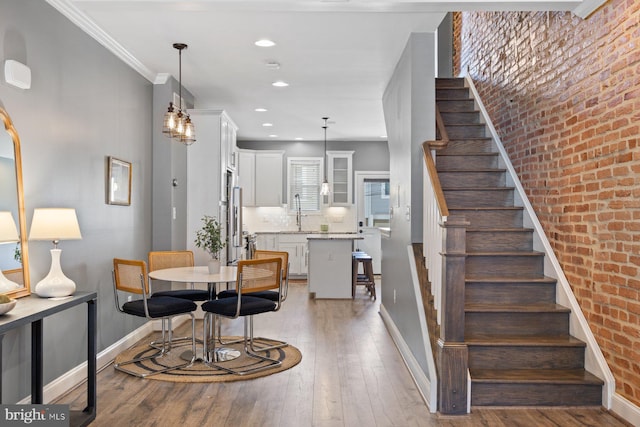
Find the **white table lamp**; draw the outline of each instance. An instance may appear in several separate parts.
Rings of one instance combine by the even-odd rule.
[[[0,211],[0,244],[15,243],[19,241],[19,237],[15,222],[10,211]],[[5,292],[17,289],[22,286],[6,278],[0,268],[0,292]]]
[[[82,239],[80,231],[75,209],[59,208],[42,208],[40,209],[35,209],[30,229],[29,240],[49,240],[53,242],[54,247],[51,251],[52,261],[51,268],[47,276],[38,283],[35,288],[35,293],[42,297],[62,297],[72,295],[75,291],[76,287],[74,282],[63,274],[60,262],[61,251],[57,246],[60,240]]]

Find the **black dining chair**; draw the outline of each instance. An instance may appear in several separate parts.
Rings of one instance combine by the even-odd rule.
[[[283,284],[281,293],[278,288],[251,292],[252,296],[263,298],[276,302],[278,307],[273,311],[278,311],[281,307],[281,303],[285,301],[287,296],[289,272],[288,252],[284,251],[258,250],[254,250],[253,259],[277,258],[281,258],[282,264],[282,278]],[[288,346],[287,342],[270,338],[260,337],[254,338],[253,324],[251,322],[249,334],[249,340],[250,346],[253,351],[267,351]],[[234,289],[221,291],[218,295],[218,299],[236,296],[238,292]],[[275,344],[269,345],[262,345],[258,346],[255,342],[259,340],[272,342]],[[221,342],[222,345],[228,345],[236,342]]]
[[[146,262],[139,260],[129,260],[113,258],[113,281],[115,297],[115,304],[118,311],[122,313],[152,320],[161,319],[163,327],[161,344],[159,349],[153,345],[158,351],[149,356],[141,357],[115,364],[114,367],[119,370],[140,377],[144,377],[190,366],[194,363],[196,355],[195,328],[195,317],[193,313],[197,308],[196,304],[190,300],[166,296],[150,296],[150,292]],[[161,360],[171,351],[171,342],[165,329],[166,322],[174,317],[183,315],[190,316],[192,325],[191,341],[192,351],[192,359],[182,364],[166,367],[162,365]],[[148,369],[152,372],[142,374],[122,367],[129,364],[142,362],[146,360],[152,360],[155,365],[162,366],[157,369]],[[136,299],[128,300],[121,305],[119,293],[135,294]]]
[[[150,251],[148,254],[148,262],[149,272],[151,272],[162,269],[181,267],[194,267],[194,256],[192,251],[186,250],[178,250],[176,251]],[[153,291],[153,284],[152,287],[152,297],[167,296],[185,299],[196,302],[207,301],[209,298],[209,291],[205,289],[196,289],[194,283],[190,283],[186,289],[172,289],[160,291]],[[169,343],[174,344],[190,340],[189,336],[173,338],[173,329],[170,319],[166,326],[169,336]],[[162,343],[152,342],[152,346],[159,348]]]
[[[251,349],[249,333],[253,326],[253,315],[274,311],[279,307],[282,302],[283,291],[282,270],[282,261],[280,257],[273,258],[245,260],[239,261],[237,266],[236,295],[205,302],[201,307],[204,312],[204,360],[207,365],[238,375],[243,375],[280,366],[281,361],[261,355]],[[220,317],[233,319],[244,316],[244,330],[243,343],[244,355],[264,363],[252,364],[244,368],[231,368],[217,363],[215,342],[221,336],[216,337],[216,332],[220,335],[220,328],[216,328],[216,322],[220,322]],[[252,295],[256,292],[270,291],[276,289],[279,295],[278,302]]]

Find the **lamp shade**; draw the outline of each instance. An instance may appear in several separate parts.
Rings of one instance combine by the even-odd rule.
[[[69,208],[40,208],[35,209],[31,225],[29,237],[30,240],[47,240],[54,241],[80,239],[82,238],[77,218],[75,209]]]
[[[13,218],[12,213],[8,211],[0,211],[0,243],[11,243],[19,241],[19,237],[15,222]]]

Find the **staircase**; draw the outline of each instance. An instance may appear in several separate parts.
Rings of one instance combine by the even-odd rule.
[[[436,79],[436,101],[450,140],[447,147],[437,152],[436,163],[439,178],[450,213],[463,215],[470,224],[466,232],[465,309],[465,339],[469,352],[468,360],[471,378],[471,406],[570,406],[601,405],[603,381],[584,370],[584,343],[569,334],[569,309],[555,303],[555,280],[544,276],[544,253],[533,251],[533,229],[523,228],[523,209],[514,205],[514,188],[506,186],[506,170],[499,167],[499,156],[474,104],[462,79]]]

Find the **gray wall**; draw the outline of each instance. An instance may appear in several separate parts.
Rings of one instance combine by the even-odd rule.
[[[389,171],[389,147],[387,141],[327,141],[327,151],[354,151],[353,160],[353,172],[358,171]],[[289,142],[267,141],[237,141],[238,148],[256,150],[285,150],[285,157],[283,163],[283,194],[286,196],[288,192],[286,188],[287,180],[287,157],[323,157],[324,153],[324,140],[320,141],[293,141]]]
[[[165,84],[156,84],[153,88],[153,113],[152,130],[153,140],[152,203],[152,250],[186,250],[187,220],[186,210],[187,202],[187,146],[165,136],[162,132],[163,118],[174,93],[179,93],[179,82],[171,76]],[[193,108],[193,96],[183,88],[182,97],[189,108]],[[172,215],[173,206],[178,210],[175,221]],[[197,122],[195,123],[196,139],[198,136]],[[175,178],[177,185],[172,185]]]
[[[437,30],[437,44],[438,62],[437,77],[445,78],[453,76],[453,18],[452,13],[447,13]]]
[[[390,201],[393,211],[391,222],[391,237],[382,240],[384,283],[381,289],[382,304],[389,313],[422,369],[428,375],[425,349],[429,344],[423,340],[420,330],[416,299],[422,299],[415,294],[410,275],[407,246],[422,241],[422,173],[423,169],[421,142],[435,137],[435,93],[434,34],[421,34],[411,36],[383,96],[383,104],[390,149]],[[407,218],[407,209],[412,214]]]
[[[79,291],[98,291],[98,350],[101,351],[144,323],[115,311],[111,277],[112,257],[145,259],[151,246],[152,85],[42,0],[1,0],[0,5],[0,60],[15,59],[31,67],[32,87],[28,90],[21,90],[8,85],[0,78],[0,103],[10,115],[21,138],[26,215],[29,226],[35,207],[71,207],[76,209],[83,240],[61,242],[63,272],[75,282]],[[86,307],[81,306],[47,319],[44,326],[45,384],[83,362],[86,356]],[[16,402],[30,394],[30,329],[26,327],[6,335],[3,342],[3,403]],[[105,156],[114,156],[132,163],[132,206],[114,206],[105,204]],[[32,287],[47,274],[51,261],[49,242],[30,242],[30,268]]]

